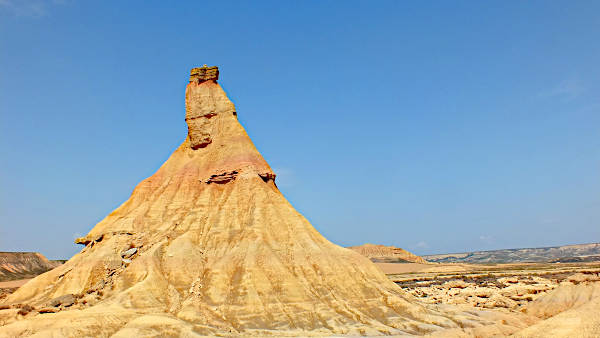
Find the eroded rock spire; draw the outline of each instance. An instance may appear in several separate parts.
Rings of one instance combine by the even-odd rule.
[[[219,115],[224,114],[235,114],[235,108],[232,102],[228,100],[224,92],[217,83],[219,73],[218,66],[209,67],[205,66],[192,69],[189,83],[186,89],[186,121],[188,125],[188,137],[190,141],[190,148],[195,149],[204,148],[213,142],[213,133],[217,132],[215,125]]]
[[[218,335],[241,336],[281,336],[415,334],[432,331],[437,327],[457,327],[464,325],[449,314],[429,309],[404,292],[365,257],[329,242],[287,201],[273,182],[274,174],[237,119],[235,107],[218,83],[218,69],[214,67],[193,68],[186,90],[186,120],[188,124],[188,136],[156,173],[141,182],[124,203],[91,229],[89,233],[77,241],[86,246],[65,264],[33,279],[2,302],[10,307],[25,304],[35,310],[23,317],[0,311],[0,336],[104,336],[121,337],[144,336],[197,336]],[[469,317],[467,324],[476,321]]]

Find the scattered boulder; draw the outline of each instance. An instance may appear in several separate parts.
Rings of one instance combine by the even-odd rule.
[[[443,285],[443,287],[450,289],[454,288],[463,289],[469,286],[469,284],[462,280],[454,280],[446,282]]]
[[[133,247],[121,253],[121,257],[125,259],[132,257],[136,252],[137,254],[138,249],[135,247]]]
[[[58,307],[62,305],[62,306],[67,307],[72,306],[76,301],[76,297],[72,294],[65,294],[67,295],[60,296],[53,299],[49,301],[49,306],[54,307]]]
[[[88,293],[91,293],[100,290],[104,288],[106,283],[105,282],[104,280],[101,280],[95,284],[89,291],[88,289]]]
[[[76,244],[80,244],[86,246],[92,242],[91,240],[86,237],[79,237],[74,240],[75,245]]]
[[[60,311],[60,309],[56,307],[46,307],[39,310],[38,309],[38,313],[42,314],[45,313],[55,313]]]
[[[16,313],[23,316],[24,316],[31,312],[31,311],[35,310],[35,308],[29,305],[25,305],[21,307],[21,309]]]

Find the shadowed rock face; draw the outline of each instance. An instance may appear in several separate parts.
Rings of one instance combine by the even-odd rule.
[[[0,336],[29,334],[79,336],[116,336],[170,335],[181,336],[208,335],[295,335],[424,333],[444,327],[463,326],[449,312],[439,313],[420,305],[393,283],[365,257],[327,241],[286,200],[275,185],[275,174],[257,150],[238,121],[234,106],[217,82],[218,74],[216,67],[193,69],[186,91],[186,120],[188,124],[188,136],[156,173],[139,184],[129,199],[95,226],[88,234],[76,242],[86,245],[82,251],[63,265],[34,279],[10,296],[4,304],[26,304],[42,311],[31,311],[16,322],[0,327]],[[56,305],[56,299],[67,299],[70,305]]]

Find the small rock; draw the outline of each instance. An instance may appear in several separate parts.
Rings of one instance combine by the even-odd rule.
[[[80,238],[76,238],[74,241],[75,244],[79,244],[87,246],[88,244],[92,242],[91,240],[86,237],[78,237]]]
[[[105,281],[103,280],[101,280],[95,284],[89,291],[88,289],[88,293],[92,293],[92,292],[100,290],[104,288],[105,286]]]
[[[58,307],[61,305],[65,306],[63,307],[68,307],[74,304],[76,300],[75,296],[72,294],[67,294],[53,299],[49,302],[49,306],[54,307]]]
[[[138,250],[138,249],[134,247],[135,248],[131,248],[121,253],[121,256],[124,258],[129,258],[135,254]]]
[[[469,286],[469,284],[468,284],[462,280],[453,280],[451,281],[445,282],[443,285],[445,288],[450,289],[454,288],[463,289]]]
[[[43,308],[37,311],[40,313],[55,313],[60,311],[60,309],[55,307],[45,307],[47,308]]]
[[[34,307],[33,307],[29,305],[25,305],[16,313],[18,314],[24,316],[31,312],[31,311],[35,310]]]

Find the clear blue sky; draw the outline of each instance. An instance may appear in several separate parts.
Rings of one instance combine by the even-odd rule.
[[[74,237],[86,234],[94,225],[126,199],[139,181],[153,174],[185,137],[184,94],[190,68],[204,63],[221,67],[221,84],[237,106],[239,118],[261,152],[277,173],[281,191],[329,240],[344,246],[368,242],[399,246],[421,254],[504,248],[546,246],[600,241],[600,1],[382,1],[230,2],[215,4],[197,1],[68,1],[0,0],[0,251],[39,251],[51,258],[68,258],[81,248],[71,243]]]

